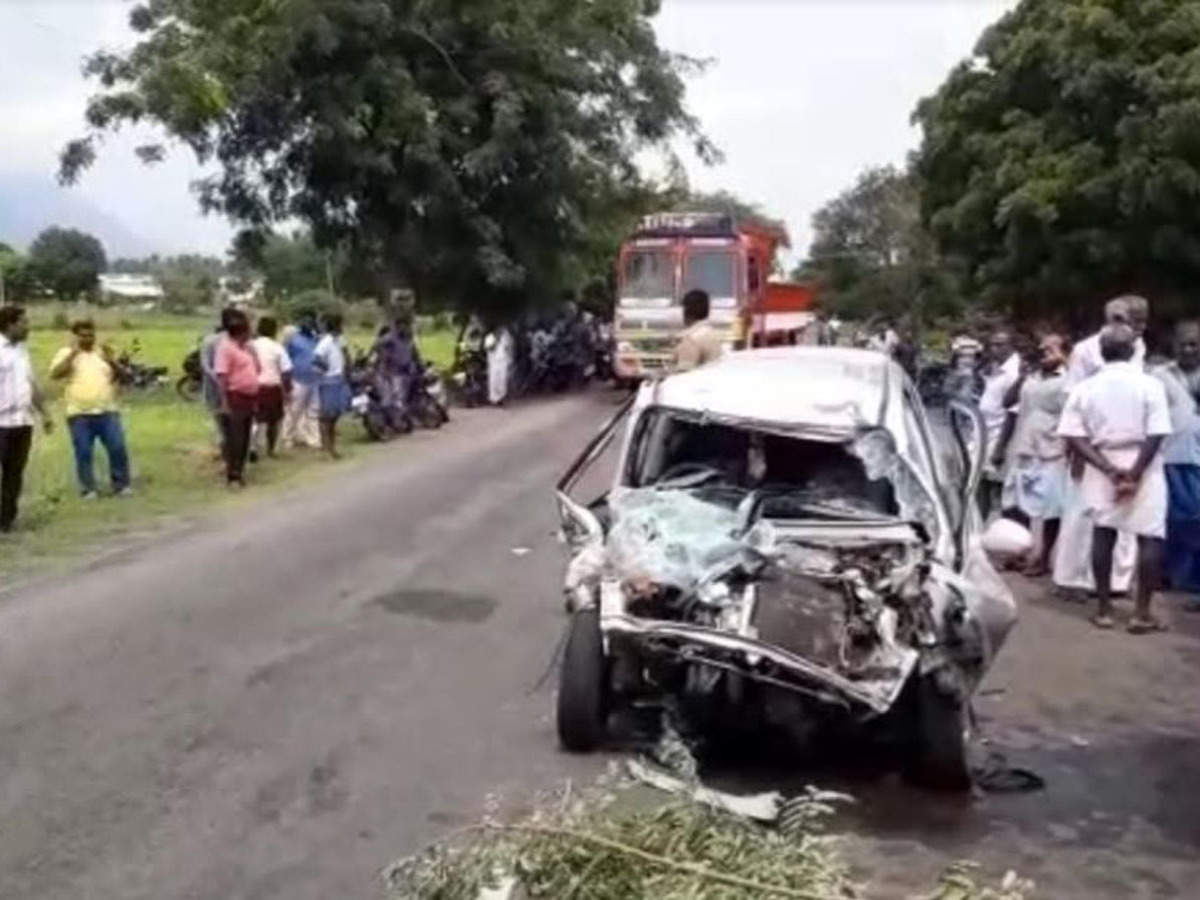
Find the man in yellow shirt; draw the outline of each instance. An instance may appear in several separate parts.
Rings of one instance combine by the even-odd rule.
[[[720,358],[723,352],[723,347],[719,333],[708,323],[710,300],[709,296],[705,291],[697,289],[687,292],[682,301],[685,330],[680,337],[674,352],[673,371],[682,372],[697,368]]]
[[[65,382],[64,395],[68,428],[71,438],[81,492],[84,499],[94,499],[97,494],[92,458],[94,445],[98,439],[104,447],[108,458],[113,491],[118,497],[130,494],[130,467],[121,420],[116,403],[116,386],[118,367],[107,347],[97,350],[95,327],[91,320],[80,320],[73,323],[74,345],[60,349],[53,359],[50,368],[50,377]]]

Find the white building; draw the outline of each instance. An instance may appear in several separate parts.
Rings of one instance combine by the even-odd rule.
[[[99,275],[100,291],[106,301],[128,301],[159,302],[164,298],[163,288],[155,277],[147,274],[107,273]]]

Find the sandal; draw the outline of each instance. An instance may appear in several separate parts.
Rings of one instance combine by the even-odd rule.
[[[1097,628],[1103,630],[1112,630],[1115,626],[1115,621],[1111,615],[1100,615],[1098,614],[1090,618],[1091,624]]]
[[[1128,633],[1134,635],[1141,635],[1166,631],[1168,627],[1162,622],[1153,618],[1135,618],[1130,620],[1127,626]]]

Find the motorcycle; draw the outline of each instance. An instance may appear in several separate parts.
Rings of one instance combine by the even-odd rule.
[[[200,394],[203,383],[203,371],[201,362],[200,349],[195,349],[188,353],[183,360],[181,367],[183,374],[176,382],[175,389],[180,398],[187,402],[194,402]]]
[[[415,423],[430,429],[438,429],[449,420],[446,391],[443,381],[432,364],[426,363],[419,374],[413,381],[408,402],[408,413]]]
[[[122,351],[117,357],[116,364],[119,385],[126,388],[147,389],[160,387],[168,383],[169,368],[165,366],[146,366],[136,360],[141,351],[140,341],[135,338],[129,348]]]
[[[460,347],[459,357],[452,374],[452,381],[463,405],[469,408],[486,405],[488,401],[488,370],[486,353],[480,348]]]
[[[359,417],[369,438],[376,441],[387,441],[399,435],[411,432],[414,425],[406,410],[397,411],[384,402],[384,394],[373,366],[369,365],[365,359],[359,358],[348,373],[351,392],[350,411]]]

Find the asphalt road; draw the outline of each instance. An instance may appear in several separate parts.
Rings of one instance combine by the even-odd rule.
[[[519,810],[537,789],[600,772],[604,757],[570,758],[555,749],[550,688],[531,693],[561,632],[560,551],[549,487],[613,404],[611,395],[593,394],[511,410],[464,413],[443,434],[418,433],[306,489],[257,501],[251,490],[235,507],[64,576],[0,592],[0,898],[353,898],[378,896],[380,867],[478,815],[489,804]],[[909,791],[893,777],[831,771],[789,776],[850,788],[861,801],[835,825],[874,897],[901,897],[953,858],[977,858],[994,874],[1011,867],[1037,879],[1046,898],[1191,897],[1200,881],[1200,625],[1179,614],[1173,633],[1143,638],[1093,632],[1079,608],[1036,597],[1039,586],[1020,583],[1024,616],[978,701],[982,724],[994,747],[1047,778],[1045,791],[950,802]],[[768,785],[779,773],[752,773]]]

